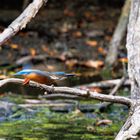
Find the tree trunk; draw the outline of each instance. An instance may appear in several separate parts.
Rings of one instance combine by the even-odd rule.
[[[127,45],[126,45],[128,53],[128,70],[131,83],[131,98],[133,101],[133,105],[131,108],[130,116],[129,117],[116,138],[116,140],[126,140],[130,139],[132,140],[136,140],[140,139],[140,13],[140,0],[132,0],[131,10],[130,14],[128,30],[127,39]]]
[[[121,42],[126,32],[128,20],[129,15],[130,7],[131,0],[126,0],[125,4],[124,4],[120,18],[117,26],[115,30],[111,41],[109,47],[109,51],[106,58],[106,64],[109,65],[113,65],[116,61],[118,54],[118,49],[121,44]]]
[[[128,65],[128,69],[129,75],[131,82],[131,97],[134,99],[140,99],[140,14],[139,16],[140,10],[140,0],[133,0],[132,3],[131,9],[131,13],[129,23],[128,30],[127,43],[126,48],[127,46],[128,56],[128,61],[129,61]]]

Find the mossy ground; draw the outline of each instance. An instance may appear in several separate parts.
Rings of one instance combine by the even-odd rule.
[[[29,114],[21,113],[20,116],[24,115],[24,117],[19,117],[22,119],[13,119],[15,116],[7,121],[1,123],[0,126],[0,138],[2,138],[10,140],[17,140],[15,139],[22,140],[60,140],[58,139],[65,140],[71,140],[69,139],[76,140],[88,140],[92,139],[99,140],[105,140],[105,139],[109,140],[113,140],[115,136],[123,124],[125,120],[127,112],[127,109],[122,106],[114,105],[105,113],[98,112],[98,111],[91,113],[84,113],[75,111],[68,113],[56,113],[51,111],[47,108],[41,107],[43,108],[38,108],[35,113],[29,116]],[[98,126],[96,125],[97,121],[101,120],[103,119],[107,119],[112,120],[113,123],[111,124],[102,125]],[[122,121],[119,120],[121,119]]]

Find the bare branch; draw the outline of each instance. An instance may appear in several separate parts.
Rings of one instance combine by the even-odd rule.
[[[5,29],[0,35],[0,45],[4,43],[7,40],[16,34],[17,32],[26,27],[27,23],[31,21],[30,20],[34,17],[35,17],[35,16],[44,3],[48,2],[46,1],[48,0],[35,0],[30,4],[29,5],[18,18],[17,18],[8,26],[9,27]]]
[[[124,83],[127,77],[128,76],[123,76],[120,80],[120,81],[112,90],[109,94],[110,95],[116,95],[116,94],[118,90]],[[113,103],[107,102],[105,102],[101,104],[100,109],[104,109],[111,105]]]
[[[124,83],[127,77],[125,76],[123,76],[120,80],[120,81],[112,90],[109,95],[115,95],[118,90]]]
[[[113,65],[117,59],[118,51],[118,49],[125,34],[127,27],[128,20],[129,18],[129,14],[131,2],[131,0],[126,0],[124,5],[122,11],[121,15],[119,19],[118,25],[117,25],[115,30],[111,41],[109,46],[109,50],[108,54],[106,58],[106,63],[109,65]]]
[[[61,94],[59,93],[64,94],[73,95],[86,98],[99,100],[102,101],[118,103],[123,104],[129,106],[131,106],[132,102],[131,99],[129,99],[125,97],[109,95],[106,95],[95,92],[91,92],[84,90],[74,88],[64,87],[58,87],[48,86],[43,84],[39,84],[35,82],[31,81],[30,82],[28,86],[33,86],[31,87],[43,89],[45,90],[47,94]],[[4,85],[9,83],[22,84],[24,80],[22,79],[12,78],[8,78],[10,79],[1,80],[0,83],[0,87],[1,89]]]
[[[95,82],[88,84],[77,86],[76,85],[77,89],[79,87],[80,89],[81,86],[94,87],[108,88],[110,88],[114,86],[119,84],[121,80],[122,79],[115,79],[111,80],[107,80],[99,82]],[[126,79],[123,84],[123,85],[127,86],[130,85],[130,80],[128,79]]]
[[[44,98],[51,100],[60,99],[66,99],[79,100],[83,100],[81,99],[85,100],[85,98],[77,96],[78,95],[74,95],[60,94],[49,94],[45,95],[39,97]],[[89,100],[89,99],[88,98],[88,100]]]

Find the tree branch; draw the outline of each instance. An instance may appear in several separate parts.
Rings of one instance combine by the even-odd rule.
[[[34,17],[35,17],[35,16],[44,3],[48,2],[46,1],[48,0],[35,0],[30,4],[29,5],[18,18],[15,19],[0,35],[0,45],[1,45],[7,40],[16,34],[17,32],[26,27],[27,23],[31,21],[30,20]]]
[[[129,14],[131,2],[131,0],[126,0],[122,10],[121,17],[120,15],[119,21],[114,32],[113,37],[110,43],[109,47],[109,51],[105,61],[107,61],[105,62],[109,65],[113,65],[116,62],[118,53],[118,49],[125,34],[127,27],[128,20],[129,18]]]
[[[77,86],[75,87],[80,88],[81,86],[94,87],[106,88],[110,88],[119,84],[120,83],[122,79],[114,79],[112,80],[108,80],[97,82],[95,82],[88,84]],[[123,84],[125,86],[131,85],[130,84],[130,80],[128,79],[127,78]]]
[[[109,94],[110,95],[114,95],[115,96],[118,90],[124,83],[125,82],[127,77],[125,76],[123,76],[120,80],[120,81],[112,90]],[[112,104],[113,103],[107,102],[105,102],[101,104],[100,108],[101,110],[107,108],[108,106]]]
[[[41,96],[39,97],[41,98],[45,98],[50,100],[61,99],[66,99],[79,100],[85,100],[85,98],[77,96],[78,95],[70,95],[58,93],[56,94],[49,94]],[[89,99],[88,98],[88,100],[89,100]]]
[[[127,140],[129,139],[138,140],[138,138],[140,130],[140,122],[139,124],[140,120],[140,106],[136,106],[138,107],[134,108],[134,110],[133,114],[129,116],[126,122],[120,131],[115,139],[116,140]]]
[[[129,106],[133,105],[132,104],[132,103],[131,99],[129,99],[125,97],[109,95],[106,95],[95,92],[92,92],[88,91],[75,88],[64,87],[60,87],[48,86],[43,84],[39,84],[35,82],[31,81],[30,82],[28,86],[34,87],[35,88],[39,88],[45,90],[47,94],[61,94],[59,93],[64,94],[73,95],[86,98],[99,100],[102,101],[117,103],[123,104]],[[20,84],[22,85],[24,80],[22,79],[12,78],[8,78],[10,79],[1,80],[0,83],[0,88],[4,87],[3,86],[11,83],[16,84]]]

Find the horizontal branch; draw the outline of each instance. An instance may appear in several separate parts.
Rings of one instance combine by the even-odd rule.
[[[106,88],[110,88],[114,86],[119,84],[121,80],[122,79],[115,79],[111,80],[107,80],[98,82],[94,82],[89,84],[80,85],[80,86],[75,86],[78,88],[79,87],[80,88],[82,86],[93,87],[97,87]],[[128,79],[127,78],[123,84],[125,86],[131,85],[130,84],[130,80]]]
[[[39,88],[45,90],[47,94],[61,94],[59,93],[64,94],[73,95],[86,98],[99,100],[102,101],[117,103],[123,104],[129,106],[131,106],[132,102],[131,99],[125,97],[109,95],[106,95],[95,92],[92,92],[88,91],[75,88],[64,87],[60,87],[48,86],[43,84],[39,84],[35,82],[31,81],[29,81],[31,82],[27,85],[35,88]],[[8,78],[10,79],[1,80],[0,83],[0,87],[1,89],[4,85],[12,83],[15,84],[20,84],[22,85],[24,80],[23,79],[13,78]]]
[[[29,5],[18,18],[17,18],[8,26],[9,27],[5,29],[0,35],[0,45],[4,43],[7,40],[16,34],[17,32],[26,27],[27,23],[31,21],[30,20],[34,17],[35,17],[35,16],[44,3],[45,2],[47,2],[47,0],[35,0],[30,4]]]
[[[66,99],[79,100],[83,100],[84,99],[85,101],[85,98],[77,96],[78,95],[70,95],[58,93],[56,94],[49,94],[41,96],[39,97],[44,98],[51,100],[60,99]]]

